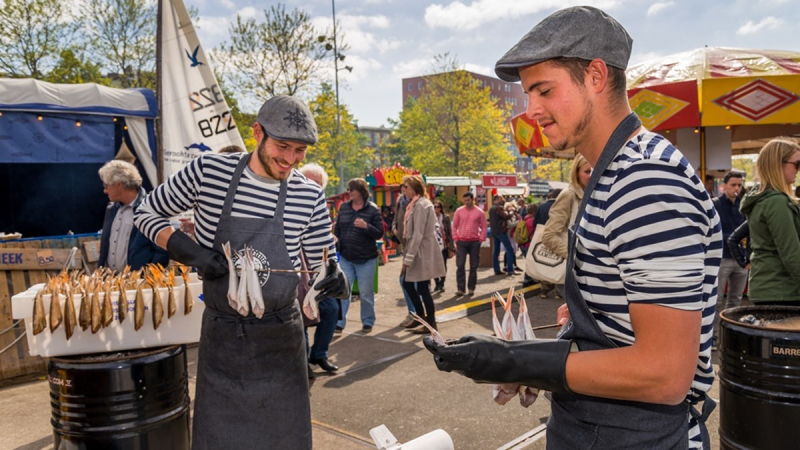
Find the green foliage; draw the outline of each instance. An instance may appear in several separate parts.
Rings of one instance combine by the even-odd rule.
[[[572,163],[572,159],[555,159],[535,157],[533,159],[535,167],[532,172],[532,179],[536,180],[569,182]]]
[[[507,151],[508,142],[505,136],[510,109],[500,109],[490,97],[489,88],[482,87],[467,71],[457,69],[455,61],[446,54],[436,57],[439,72],[425,77],[425,84],[419,98],[410,100],[401,113],[398,131],[400,144],[409,156],[413,167],[426,175],[439,176],[455,175],[464,176],[477,171],[509,172],[513,170],[513,156]]]
[[[323,60],[332,54],[333,48],[326,41],[331,38],[326,35],[320,36],[312,24],[308,13],[296,8],[287,12],[284,4],[277,4],[264,11],[264,22],[259,22],[252,18],[246,19],[238,15],[235,22],[229,27],[230,41],[223,42],[214,53],[215,59],[220,61],[220,68],[228,67],[232,70],[221,70],[229,88],[243,98],[251,97],[266,98],[279,94],[292,95],[300,94],[315,80]]]
[[[368,170],[371,162],[372,152],[366,145],[366,136],[358,132],[352,116],[346,105],[340,103],[339,107],[340,115],[340,125],[337,130],[336,97],[331,86],[323,82],[320,93],[308,104],[316,122],[319,138],[317,143],[308,149],[306,160],[310,162],[315,162],[324,167],[329,176],[328,193],[340,192],[341,180],[339,174],[340,163],[339,155],[341,151],[344,171],[344,181],[358,177],[363,177]]]
[[[70,21],[69,13],[60,0],[0,0],[0,73],[10,77],[24,77],[41,78],[56,62],[62,50],[77,28],[76,24]]]
[[[746,173],[745,180],[747,182],[751,182],[754,180],[756,172],[755,169],[756,155],[743,155],[741,156],[736,156],[731,159],[732,163],[732,168],[738,170],[742,171]]]
[[[237,128],[244,142],[245,146],[248,151],[252,151],[257,147],[257,143],[254,137],[252,127],[257,118],[257,114],[247,113],[242,111],[236,98],[223,82],[220,76],[215,74],[218,81],[218,85],[225,99],[230,110]]]
[[[110,73],[116,74],[117,82],[124,88],[137,87],[156,88],[155,69],[157,14],[157,4],[143,0],[87,0],[81,15],[89,47],[102,66]]]
[[[111,80],[102,76],[99,66],[82,58],[69,48],[61,52],[60,58],[53,69],[45,75],[42,79],[47,82],[70,84],[95,83],[108,86],[111,84]]]

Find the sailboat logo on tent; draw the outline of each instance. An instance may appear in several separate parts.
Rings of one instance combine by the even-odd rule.
[[[187,56],[191,62],[191,67],[196,67],[205,64],[202,62],[198,61],[197,57],[200,46],[201,45],[197,45],[193,51],[191,55],[188,50],[185,50]]]

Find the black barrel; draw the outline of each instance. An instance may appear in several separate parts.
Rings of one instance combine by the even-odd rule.
[[[721,313],[720,406],[720,444],[722,449],[754,449],[775,450],[800,448],[800,307],[764,306],[733,307]]]
[[[165,449],[188,449],[190,445],[188,375],[185,345],[140,351],[71,357],[50,358],[48,364],[48,377],[50,383],[54,445],[55,450],[113,449],[124,450]]]

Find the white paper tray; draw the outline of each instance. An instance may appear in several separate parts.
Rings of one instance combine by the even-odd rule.
[[[123,322],[119,323],[117,312],[119,292],[112,293],[112,303],[114,310],[114,319],[107,328],[101,328],[96,334],[92,334],[90,326],[84,331],[77,325],[71,338],[67,341],[64,321],[52,334],[49,328],[50,294],[43,296],[48,326],[39,334],[34,337],[32,325],[33,301],[37,292],[45,286],[38,283],[27,290],[12,297],[12,318],[17,319],[24,319],[29,352],[33,356],[51,357],[128,350],[198,342],[204,308],[202,300],[202,282],[198,280],[196,274],[192,272],[189,287],[194,299],[193,308],[189,315],[184,315],[184,286],[181,278],[176,276],[174,292],[176,300],[176,313],[169,319],[167,314],[168,288],[159,289],[164,308],[164,315],[158,330],[153,329],[151,304],[152,300],[152,289],[148,287],[143,289],[145,309],[144,321],[142,326],[137,332],[134,328],[134,308],[135,290],[127,290],[128,312]],[[81,294],[77,294],[73,297],[77,314],[79,314]],[[61,295],[62,314],[65,314],[65,297]]]

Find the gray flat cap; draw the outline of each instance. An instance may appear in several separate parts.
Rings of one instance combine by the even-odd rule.
[[[297,141],[310,145],[316,144],[318,138],[316,124],[310,111],[304,103],[295,97],[281,95],[270,98],[261,107],[258,114],[257,120],[268,136],[274,139]]]
[[[519,69],[554,58],[567,57],[590,60],[598,58],[604,60],[607,65],[625,70],[631,54],[632,40],[625,29],[614,19],[602,10],[587,6],[580,6],[560,10],[552,14],[539,23],[528,33],[495,64],[495,72],[500,79],[510,82],[520,81]]]

